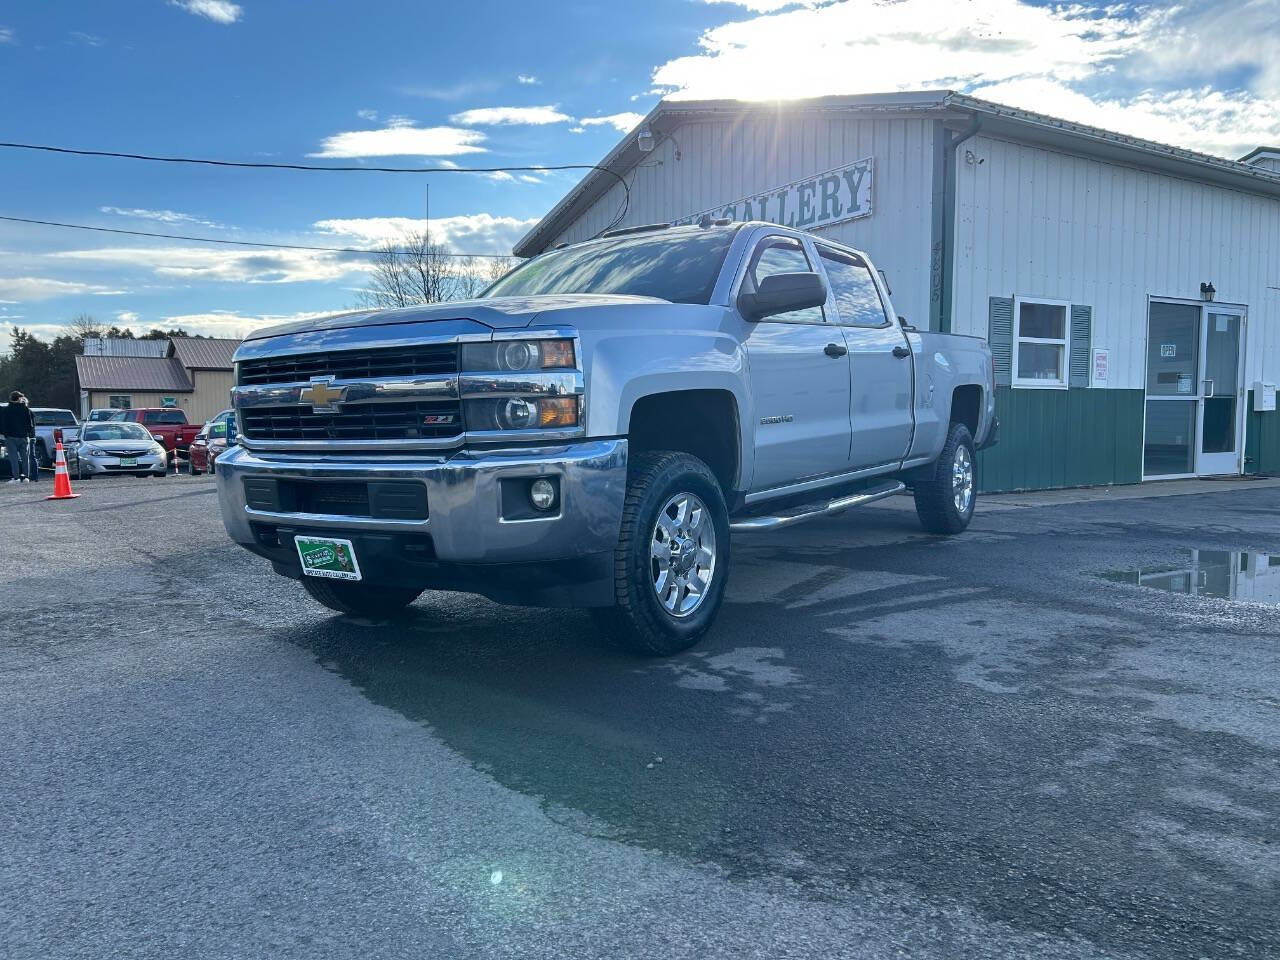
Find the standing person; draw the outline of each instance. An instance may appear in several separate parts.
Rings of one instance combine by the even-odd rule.
[[[20,391],[13,391],[10,396],[8,405],[0,412],[0,431],[3,435],[10,464],[12,477],[8,482],[30,482],[28,473],[31,438],[35,436],[34,417],[26,403],[26,399]]]

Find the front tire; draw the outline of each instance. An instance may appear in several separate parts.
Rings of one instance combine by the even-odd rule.
[[[643,656],[668,656],[692,647],[711,626],[721,606],[730,562],[730,539],[727,510],[718,481],[704,462],[686,453],[658,452],[638,454],[631,462],[619,541],[614,553],[614,607],[596,613],[597,622],[624,648]]]
[[[968,428],[962,423],[952,423],[943,450],[936,463],[934,478],[914,483],[914,498],[919,519],[926,532],[942,535],[953,535],[964,531],[971,521],[976,504],[977,494],[974,468],[975,456],[973,441]]]
[[[404,608],[408,607],[422,591],[418,589],[402,587],[388,587],[360,582],[330,580],[304,576],[300,584],[312,598],[324,606],[339,613],[355,616],[370,617],[393,617],[404,613]]]

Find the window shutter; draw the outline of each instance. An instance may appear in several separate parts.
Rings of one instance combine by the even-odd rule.
[[[1070,335],[1069,386],[1074,387],[1088,387],[1090,383],[1091,351],[1091,322],[1092,310],[1091,306],[1074,304],[1070,308]]]
[[[996,386],[1009,386],[1011,382],[1012,342],[1013,338],[1013,298],[989,297],[989,326],[988,341],[994,360]]]

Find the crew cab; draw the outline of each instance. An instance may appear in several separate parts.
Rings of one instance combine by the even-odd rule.
[[[723,600],[734,540],[828,515],[909,490],[926,530],[956,535],[968,526],[976,504],[974,452],[996,439],[992,359],[984,340],[920,331],[897,318],[885,282],[864,252],[770,223],[703,222],[697,226],[634,228],[540,254],[496,282],[477,300],[333,316],[256,331],[236,352],[235,443],[218,459],[218,500],[228,534],[332,610],[359,615],[390,615],[427,589],[470,591],[505,603],[593,607],[603,628],[637,653],[664,656],[689,647],[710,627]]]
[[[110,420],[136,422],[144,425],[171,456],[177,454],[186,457],[191,442],[201,430],[200,425],[188,423],[185,412],[179,408],[137,408],[117,411]]]

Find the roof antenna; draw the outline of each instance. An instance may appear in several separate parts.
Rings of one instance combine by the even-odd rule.
[[[713,219],[709,213],[705,213],[698,219],[698,227],[702,229],[707,229],[713,224]]]

